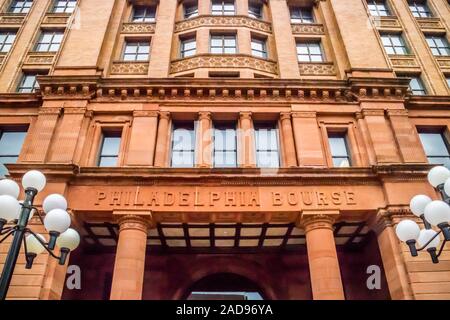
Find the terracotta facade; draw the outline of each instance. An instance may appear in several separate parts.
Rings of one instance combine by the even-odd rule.
[[[437,199],[439,195],[427,184],[426,175],[431,167],[418,133],[437,132],[450,143],[450,100],[449,96],[450,56],[434,56],[424,37],[447,37],[450,30],[450,6],[446,0],[427,0],[432,17],[414,17],[406,0],[386,0],[390,15],[378,17],[371,14],[366,0],[235,0],[233,14],[216,15],[210,0],[187,1],[167,0],[78,0],[74,12],[54,13],[55,0],[34,0],[28,13],[9,13],[13,0],[0,0],[0,31],[15,30],[17,36],[8,52],[0,53],[0,132],[22,129],[27,132],[16,163],[6,164],[11,177],[18,180],[29,169],[43,170],[49,183],[37,200],[38,207],[47,193],[60,193],[66,195],[75,226],[84,241],[67,264],[81,266],[82,291],[69,290],[65,282],[67,267],[59,267],[46,255],[39,256],[32,270],[25,270],[23,257],[19,260],[9,293],[9,299],[184,299],[202,278],[225,273],[243,277],[254,283],[265,299],[450,299],[450,258],[446,247],[439,264],[433,265],[425,252],[414,259],[396,238],[395,225],[400,219],[412,215],[408,206],[411,197],[421,192]],[[174,127],[188,122],[194,126],[192,167],[173,167]],[[236,164],[220,168],[215,157],[215,130],[225,123],[236,129]],[[276,128],[279,167],[260,166],[256,132],[261,123]],[[382,40],[384,34],[402,34],[409,54],[386,54]],[[114,166],[99,166],[106,136],[120,139]],[[64,34],[57,52],[36,50],[41,34],[57,31]],[[335,167],[336,155],[329,142],[336,136],[345,138],[349,166]],[[299,44],[320,43],[321,61],[299,61]],[[125,59],[127,44],[148,43],[148,58],[135,61]],[[367,290],[367,267],[377,265],[381,271],[381,289]],[[211,49],[214,37],[233,39],[232,53],[219,54]],[[290,23],[294,8],[311,8],[314,22]],[[37,74],[38,90],[18,93],[24,74]],[[155,8],[155,17],[143,22],[132,18],[141,6]],[[420,76],[426,95],[416,95],[410,90],[408,77]],[[194,39],[196,52],[183,58],[184,39]],[[264,57],[257,56],[252,38],[264,42]],[[186,19],[186,6],[196,4],[199,13]],[[0,264],[4,262],[9,243],[0,244]],[[261,10],[261,18],[248,15],[255,3]],[[31,220],[37,229],[42,228],[37,220]]]

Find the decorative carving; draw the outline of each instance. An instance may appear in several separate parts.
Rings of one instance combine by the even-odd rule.
[[[122,217],[120,217],[118,222],[119,226],[119,232],[121,232],[125,230],[136,230],[141,231],[147,233],[147,232],[149,228],[149,221],[143,217],[136,215],[126,215]]]
[[[4,14],[0,14],[0,24],[22,24],[25,18],[25,15],[21,14],[6,13]]]
[[[321,24],[292,24],[291,26],[293,34],[306,34],[323,35],[324,33],[324,26]]]
[[[401,28],[401,26],[399,22],[397,17],[393,16],[388,16],[390,17],[373,17],[373,21],[376,27],[381,28]]]
[[[450,68],[450,58],[448,57],[442,57],[444,58],[440,57],[442,58],[437,58],[438,63],[441,68],[446,68],[444,69]]]
[[[112,71],[111,69],[111,74],[126,74],[131,75],[129,74],[141,75],[145,75],[148,73],[148,69],[149,63],[147,62],[137,62],[133,61],[131,62],[119,61],[115,61],[117,62],[113,62]]]
[[[440,19],[438,18],[418,18],[417,21],[421,29],[443,29],[445,32],[445,29],[442,24]]]
[[[59,14],[52,14],[50,13],[46,15],[43,21],[43,24],[67,24],[70,17],[69,15]]]
[[[56,55],[53,53],[45,53],[31,52],[33,53],[29,53],[25,61],[25,64],[39,65],[46,64],[44,65],[52,64]]]
[[[154,33],[155,31],[155,24],[153,23],[124,23],[122,26],[122,33]]]
[[[229,26],[236,27],[246,27],[265,32],[272,33],[272,25],[268,22],[259,20],[251,18],[247,16],[221,16],[204,15],[191,19],[180,21],[175,24],[175,32],[181,32],[195,28],[202,27],[212,27],[210,26],[219,27]]]
[[[418,65],[415,56],[407,55],[390,55],[389,57],[391,62],[394,67],[418,67]]]
[[[198,68],[221,68],[225,67],[244,68],[250,68],[270,73],[277,74],[278,72],[278,67],[276,62],[269,60],[262,59],[246,55],[218,55],[208,54],[206,55],[198,55],[183,59],[176,60],[171,63],[171,73],[175,73]]]
[[[317,63],[299,63],[300,74],[303,75],[324,75],[331,76],[336,74],[335,68],[333,63],[331,62],[325,62],[319,63],[315,62]]]
[[[333,216],[338,214],[331,215],[323,214],[316,214],[312,215],[303,215],[300,224],[303,228],[305,230],[305,234],[312,230],[319,229],[328,229],[333,230],[333,224],[335,223],[335,219]]]

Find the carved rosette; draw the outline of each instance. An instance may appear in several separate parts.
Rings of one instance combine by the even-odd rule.
[[[154,33],[155,31],[155,24],[153,23],[124,23],[122,26],[122,33]]]
[[[306,34],[323,35],[324,33],[324,26],[321,24],[293,24],[291,25],[293,34]]]
[[[313,215],[307,216],[302,218],[301,225],[307,234],[310,231],[317,229],[328,229],[333,230],[333,226],[335,222],[335,218],[333,216],[322,214],[316,214],[318,215]]]
[[[319,75],[332,76],[336,74],[335,68],[333,63],[329,63],[325,62],[326,63],[299,63],[300,74],[303,75]]]
[[[145,75],[148,73],[148,69],[149,63],[147,62],[133,62],[118,61],[114,62],[112,67],[111,74],[116,74],[137,75]]]
[[[121,232],[125,230],[136,230],[141,231],[147,233],[148,230],[150,226],[150,224],[148,220],[141,216],[135,215],[127,215],[120,217],[118,221],[119,227],[119,232]]]
[[[175,25],[175,32],[181,32],[192,29],[200,27],[212,27],[210,26],[219,27],[225,27],[229,26],[234,27],[246,27],[254,29],[259,31],[271,33],[273,28],[269,22],[259,20],[251,18],[247,16],[220,16],[204,15],[191,19],[189,19],[178,22]]]
[[[173,61],[171,64],[171,73],[176,73],[190,70],[198,68],[251,68],[257,70],[274,74],[278,74],[278,67],[276,62],[245,55],[199,55],[192,57]]]

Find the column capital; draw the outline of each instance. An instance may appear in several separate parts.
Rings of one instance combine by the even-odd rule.
[[[286,112],[280,112],[280,119],[281,121],[286,120],[290,120],[292,116],[292,113],[288,111]]]
[[[207,111],[202,111],[198,112],[198,120],[211,120],[211,112]]]
[[[130,214],[122,216],[118,219],[119,231],[120,232],[126,230],[136,230],[141,231],[147,233],[149,228],[150,228],[151,223],[149,220],[142,216]]]
[[[333,230],[333,226],[336,220],[336,218],[338,214],[334,213],[327,214],[323,213],[324,214],[321,213],[317,214],[313,214],[303,215],[300,221],[300,223],[301,227],[305,230],[305,234],[312,230],[319,229],[328,229]]]
[[[242,111],[239,113],[240,119],[246,119],[251,120],[252,118],[252,112],[248,111]]]
[[[159,111],[159,115],[160,119],[170,120],[171,115],[170,112],[166,111]]]

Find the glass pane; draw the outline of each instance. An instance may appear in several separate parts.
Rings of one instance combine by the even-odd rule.
[[[449,154],[449,150],[448,150],[443,136],[439,133],[420,133],[420,138],[427,156],[448,156]]]
[[[329,141],[330,145],[331,153],[333,157],[337,157],[341,156],[346,157],[348,156],[348,153],[346,144],[345,137],[329,137]]]
[[[22,147],[26,134],[26,132],[4,132],[1,134],[0,143],[0,156],[18,156]]]
[[[116,157],[101,157],[99,162],[99,166],[102,167],[113,167],[117,166],[117,162],[118,158]]]
[[[101,154],[103,156],[117,156],[119,152],[120,145],[121,139],[120,137],[104,137],[102,149]]]
[[[183,150],[190,151],[195,149],[194,144],[195,139],[194,136],[194,129],[190,130],[183,128],[178,128],[180,129],[175,129],[173,133],[173,150]]]
[[[236,48],[232,47],[226,47],[228,48],[224,48],[224,53],[231,54],[237,53],[236,52]]]
[[[446,167],[450,169],[450,157],[429,157],[428,159],[430,164],[444,165]]]
[[[333,166],[336,167],[350,167],[350,163],[348,158],[336,157],[337,158],[333,158]]]
[[[274,152],[274,151],[271,152],[259,151],[257,155],[257,163],[258,167],[263,168],[275,168],[279,167],[279,156],[278,152]]]

